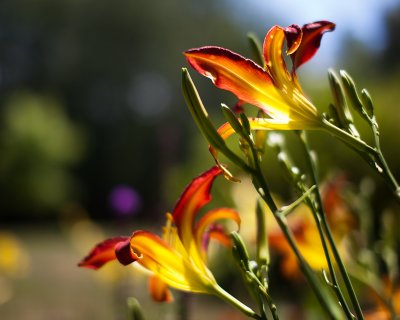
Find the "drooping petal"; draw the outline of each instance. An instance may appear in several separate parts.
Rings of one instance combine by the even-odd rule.
[[[166,283],[157,276],[154,275],[149,278],[148,287],[149,285],[149,291],[154,301],[161,302],[166,302],[168,303],[174,301],[173,296]]]
[[[317,21],[312,23],[306,24],[302,27],[302,38],[297,50],[294,50],[291,57],[293,64],[293,71],[297,69],[301,65],[311,59],[315,54],[320,46],[321,40],[324,33],[335,29],[335,24],[331,22],[327,21]],[[290,28],[285,29],[286,37],[288,41],[288,47],[291,47],[297,37],[293,37],[293,29],[289,27]]]
[[[93,269],[98,269],[108,262],[117,259],[119,260],[121,264],[126,265],[134,262],[137,258],[134,253],[131,252],[129,248],[130,237],[115,237],[104,241],[95,246],[90,252],[77,266]]]
[[[211,79],[217,87],[231,92],[237,96],[239,100],[252,104],[262,109],[268,114],[273,117],[280,118],[288,118],[289,108],[286,102],[282,99],[281,95],[274,85],[274,82],[268,73],[251,60],[245,58],[238,54],[226,49],[218,47],[203,47],[189,50],[184,53],[190,65],[201,74]]]
[[[132,250],[140,256],[137,262],[145,268],[153,273],[160,279],[170,286],[177,289],[187,291],[203,293],[211,293],[216,282],[211,273],[196,268],[191,261],[189,256],[179,252],[170,246],[163,240],[159,237],[149,232],[143,231],[136,231],[132,236],[130,243]]]

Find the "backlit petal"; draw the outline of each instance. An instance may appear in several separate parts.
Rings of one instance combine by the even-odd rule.
[[[193,264],[202,272],[208,272],[195,237],[195,221],[199,210],[211,200],[210,189],[215,178],[222,173],[222,169],[216,166],[192,180],[192,181],[186,188],[179,200],[173,212],[173,217],[178,233],[180,239]]]
[[[249,117],[248,119],[250,126],[252,130],[298,130],[306,128],[311,129],[313,128],[309,125],[307,126],[306,124],[299,121],[286,121],[278,119],[259,118]],[[221,136],[224,140],[231,136],[235,132],[229,122],[227,122],[220,126],[217,131]]]
[[[275,26],[270,29],[265,38],[263,47],[263,51],[266,67],[272,76],[275,82],[275,85],[279,87],[282,90],[287,90],[294,86],[291,75],[287,69],[287,67],[282,55],[285,38],[285,34],[284,29],[279,26]]]
[[[301,130],[305,128],[310,129],[315,128],[309,123],[302,121],[290,121],[277,119],[259,118],[248,118],[249,123],[252,130]],[[229,122],[227,122],[220,126],[217,131],[224,140],[225,140],[235,133],[235,131]],[[209,150],[216,161],[218,161],[218,151],[210,145]]]
[[[149,232],[143,231],[138,231],[133,234],[130,242],[132,249],[136,252],[139,257],[137,262],[147,269],[151,271],[164,282],[170,286],[180,290],[195,292],[210,293],[215,282],[214,278],[209,271],[205,272],[196,268],[192,263],[189,256],[183,254],[172,248],[163,240],[159,237]]]
[[[194,235],[194,225],[197,214],[200,208],[207,204],[211,199],[210,189],[215,178],[223,172],[219,167],[213,167],[196,178],[188,185],[178,201],[173,211],[173,218],[178,231],[179,236],[185,248],[189,251]]]
[[[126,244],[129,244],[130,237],[117,237],[108,239],[96,245],[90,252],[77,266],[93,269],[98,269],[108,262],[117,259],[116,252],[116,247],[125,258],[121,258],[122,262],[120,261],[123,264],[128,264],[134,262],[136,257],[134,255],[126,255],[126,251],[122,249],[126,248]]]
[[[238,54],[226,49],[218,47],[203,47],[196,49],[192,49],[184,53],[191,66],[201,74],[211,79],[216,86],[222,89],[228,90],[237,96],[239,100],[252,104],[260,108],[273,117],[280,118],[288,118],[289,107],[282,98],[280,93],[275,87],[273,81],[268,73],[252,61],[243,57]]]

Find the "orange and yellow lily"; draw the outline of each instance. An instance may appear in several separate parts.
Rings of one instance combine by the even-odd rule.
[[[249,119],[252,129],[263,130],[290,130],[313,129],[321,128],[323,122],[320,114],[316,108],[305,96],[299,84],[296,73],[296,69],[313,57],[320,45],[322,36],[325,32],[334,30],[335,24],[328,21],[319,21],[302,26],[292,25],[285,28],[276,25],[270,29],[265,38],[263,48],[264,66],[260,66],[251,60],[224,48],[213,46],[208,46],[189,50],[184,53],[190,65],[201,74],[211,79],[217,87],[231,92],[236,95],[240,102],[254,105],[264,111],[271,118],[253,118]],[[232,134],[233,130],[229,124],[225,124],[219,131],[224,138]],[[292,67],[289,69],[282,54],[286,39],[287,49],[286,54],[291,57]]]
[[[323,204],[329,224],[332,226],[332,234],[336,242],[341,253],[345,258],[349,258],[350,253],[346,247],[346,237],[356,226],[355,220],[348,203],[343,198],[343,192],[346,181],[344,175],[339,175],[322,187],[322,198]],[[300,205],[292,215],[288,219],[288,223],[293,233],[300,251],[313,270],[326,270],[328,266],[316,224],[310,213],[309,208],[304,205]],[[281,230],[277,227],[271,227],[269,230],[269,241],[270,247],[278,253],[282,257],[281,266],[283,275],[289,278],[299,278],[301,271],[298,266],[296,258]]]
[[[153,274],[150,281],[149,286],[152,297],[158,301],[172,301],[172,296],[167,286],[189,292],[223,295],[227,294],[218,285],[213,275],[206,265],[206,250],[210,239],[215,239],[226,245],[230,245],[231,241],[224,227],[216,222],[222,219],[233,221],[238,227],[240,223],[240,215],[235,211],[228,208],[219,208],[210,210],[199,218],[199,210],[211,200],[210,190],[215,178],[223,172],[218,167],[214,167],[192,180],[177,202],[172,214],[167,213],[167,223],[163,230],[163,236],[159,237],[153,233],[141,230],[133,232],[132,237],[118,237],[106,240],[98,245],[80,262],[79,266],[94,269],[98,269],[108,262],[117,259],[121,264],[126,265],[136,262]]]

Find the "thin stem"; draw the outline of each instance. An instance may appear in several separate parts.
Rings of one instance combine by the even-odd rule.
[[[266,188],[264,179],[260,179],[256,177],[252,178],[256,180],[255,185],[260,195],[263,199],[268,205],[273,213],[276,220],[280,228],[288,242],[291,248],[297,259],[299,266],[315,293],[318,299],[322,306],[330,316],[333,319],[337,319],[333,311],[330,306],[327,302],[318,282],[317,281],[310,267],[302,255],[298,248],[293,235],[287,225],[285,217],[281,213],[272,199],[269,193]],[[265,187],[257,187],[263,185]]]
[[[326,235],[334,257],[338,265],[340,271],[348,293],[353,305],[356,314],[359,319],[364,319],[360,305],[349,277],[345,266],[341,258],[337,248],[331,231],[329,226],[327,222],[326,216],[323,205],[321,196],[318,188],[315,189],[316,200],[318,204],[317,209],[319,213],[319,217],[321,218],[322,225]],[[313,160],[311,159],[309,147],[305,132],[299,135],[301,141],[306,155],[307,163],[309,167],[311,174],[311,179],[313,184],[318,185],[318,180],[315,166]],[[334,271],[332,266],[330,266],[330,272],[332,267],[333,282],[337,285],[337,281],[334,275]],[[344,299],[341,293],[339,288],[339,294],[342,300]]]
[[[259,320],[263,320],[263,318],[256,314],[253,310],[231,295],[222,288],[218,286],[215,287],[218,293],[218,296],[222,298],[227,302],[232,305],[239,310],[248,317]]]
[[[341,140],[350,146],[362,152],[370,154],[374,154],[376,150],[370,146],[360,139],[353,136],[345,131],[344,131],[328,121],[324,119],[323,120],[323,126],[320,128],[322,129],[333,135]]]
[[[372,125],[376,147],[374,148],[370,146],[363,141],[342,130],[324,119],[322,129],[328,132],[341,140],[360,154],[372,168],[380,174],[386,181],[389,185],[392,190],[397,201],[400,202],[400,187],[397,181],[393,175],[381,151],[380,147],[379,134],[379,130],[375,124]]]
[[[378,160],[382,170],[385,175],[385,177],[389,182],[390,186],[391,186],[394,193],[398,200],[399,200],[400,196],[400,188],[389,167],[384,157],[381,149],[380,138],[380,134],[379,129],[377,123],[373,117],[371,120],[371,125],[374,137],[375,145],[377,150],[376,154],[377,160]],[[377,167],[378,171],[380,170]]]
[[[247,276],[252,280],[250,281],[254,281],[253,285],[257,285],[258,291],[262,293],[262,295],[265,299],[271,312],[271,314],[274,320],[279,320],[279,317],[277,313],[277,309],[275,304],[274,304],[272,299],[270,295],[268,294],[267,289],[260,280],[252,271],[247,271]],[[265,318],[266,318],[266,314],[264,313]]]
[[[318,231],[323,249],[325,255],[329,270],[329,274],[331,275],[331,286],[340,302],[340,306],[341,305],[348,319],[353,319],[354,317],[351,312],[340,288],[329,252],[328,244],[327,244],[323,228],[321,224],[321,218],[317,208],[314,205],[310,199],[308,199],[307,203],[311,209]],[[318,190],[314,192],[319,193]]]
[[[380,300],[382,304],[384,304],[391,315],[391,319],[398,319],[395,308],[392,301],[389,297],[386,297],[382,289],[380,281],[373,273],[368,270],[364,270],[361,266],[357,266],[350,271],[353,277],[368,287],[376,296]]]
[[[253,157],[254,171],[249,172],[252,176],[253,183],[257,191],[263,200],[264,200],[271,210],[279,226],[297,259],[300,268],[307,279],[321,305],[332,319],[336,319],[335,314],[331,307],[328,303],[324,294],[321,290],[321,288],[314,274],[298,248],[293,235],[286,222],[286,218],[278,208],[271,196],[268,186],[263,175],[257,153],[252,142],[249,138],[249,145],[252,151]]]

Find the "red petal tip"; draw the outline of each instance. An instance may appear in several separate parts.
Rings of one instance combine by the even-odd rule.
[[[122,244],[130,240],[130,237],[117,237],[115,238],[108,239],[96,245],[89,253],[85,258],[78,263],[78,266],[96,270],[100,268],[105,264],[110,261],[117,259],[115,248],[116,250],[116,246],[120,247],[122,242]]]

